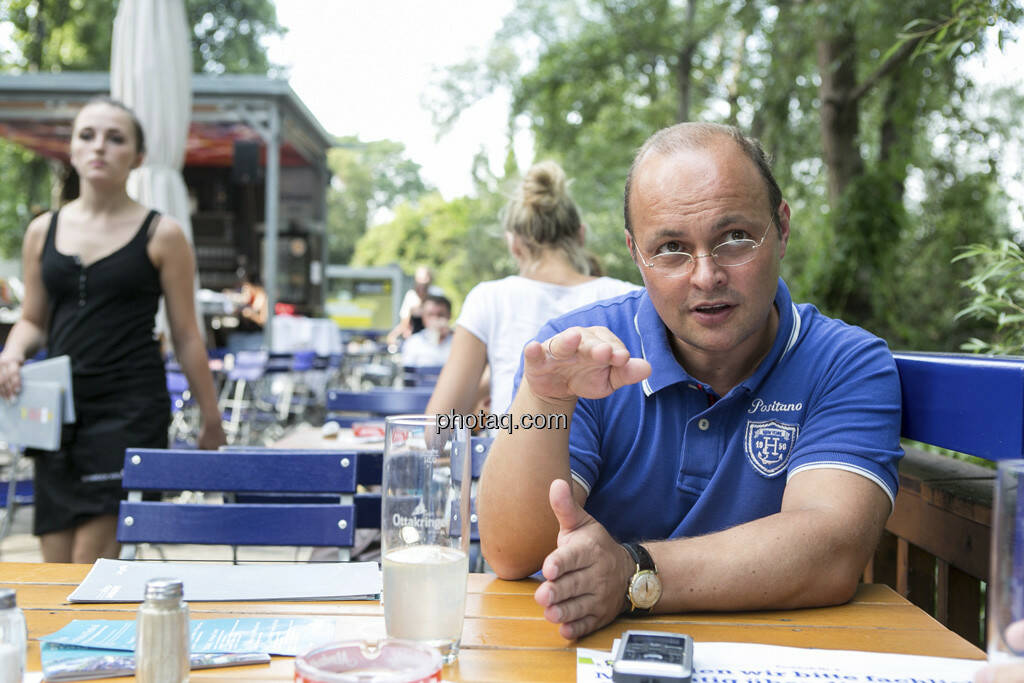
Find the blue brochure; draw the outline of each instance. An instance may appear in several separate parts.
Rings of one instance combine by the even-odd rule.
[[[326,619],[266,617],[255,618],[194,619],[190,621],[191,653],[267,653],[277,655],[299,655],[318,645],[334,640],[334,623]],[[39,637],[40,642],[115,651],[130,652],[134,650],[136,627],[135,620],[74,620],[56,633]]]
[[[335,638],[333,621],[324,618],[231,618],[190,620],[191,669],[267,663],[272,655],[298,655]],[[45,681],[67,681],[133,675],[136,621],[122,620],[74,620],[58,632],[40,637],[41,645],[40,654]]]
[[[133,675],[135,663],[134,654],[123,650],[106,650],[53,643],[42,643],[40,653],[41,661],[45,680],[49,682],[70,681]],[[191,654],[190,659],[190,669],[196,669],[261,664],[270,663],[270,655],[265,653],[223,653],[221,654]]]

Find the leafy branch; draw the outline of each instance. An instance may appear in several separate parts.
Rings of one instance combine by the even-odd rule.
[[[1001,20],[1013,22],[1021,18],[1022,8],[1017,0],[954,0],[952,4],[952,15],[935,19],[915,19],[904,26],[897,40],[883,56],[883,63],[900,54],[904,54],[912,48],[911,60],[924,53],[931,53],[940,60],[949,60],[970,42],[989,27],[997,25]],[[1003,38],[1001,30],[999,40]]]
[[[995,336],[989,343],[974,337],[961,346],[962,350],[999,355],[1024,355],[1024,251],[1015,241],[1003,239],[995,245],[975,244],[966,247],[952,261],[969,260],[975,261],[975,274],[961,283],[973,293],[973,298],[966,307],[959,311],[957,318],[967,318],[995,323]]]

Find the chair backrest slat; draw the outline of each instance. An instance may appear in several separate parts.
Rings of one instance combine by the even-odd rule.
[[[308,452],[299,457],[281,457],[292,453],[288,451],[256,450],[252,451],[221,451],[138,449],[127,449],[122,484],[128,490],[181,490],[204,491],[259,491],[325,493],[354,492],[356,482],[356,460],[344,453]]]
[[[123,543],[162,543],[236,545],[330,546],[346,547],[353,545],[354,509],[352,505],[256,505],[246,504],[224,505],[207,505],[125,501],[121,503],[118,528],[118,540]]]
[[[400,390],[382,389],[363,392],[351,392],[334,390],[328,391],[327,406],[328,411],[367,413],[371,415],[382,416],[401,414],[423,414],[431,395],[431,390],[409,388]]]
[[[907,438],[991,460],[1024,457],[1024,358],[1001,358],[960,354],[896,353],[895,357],[900,376],[902,395],[902,435]]]
[[[356,484],[364,486],[373,486],[380,485],[382,481],[382,466],[383,454],[380,450],[372,451],[344,450],[305,449],[289,449],[289,453],[298,455],[332,453],[340,458],[347,457],[354,458],[356,463]],[[225,446],[219,452],[265,452],[280,453],[281,449],[264,446]]]

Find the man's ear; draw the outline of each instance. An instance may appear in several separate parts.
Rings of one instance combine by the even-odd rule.
[[[581,222],[580,226],[578,230],[578,239],[581,245],[585,244],[586,232],[587,228],[586,224]]]
[[[634,243],[632,235],[629,231],[624,229],[624,235],[627,247],[629,251],[630,256],[634,263],[639,269],[639,264],[637,260],[637,253],[634,247]]]
[[[780,251],[779,255],[780,261],[785,255],[790,233],[790,223],[791,211],[787,202],[784,199],[780,204],[778,212],[780,220],[779,221]]]

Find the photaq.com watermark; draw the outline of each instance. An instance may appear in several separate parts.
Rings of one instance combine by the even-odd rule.
[[[446,414],[437,414],[437,429],[463,428],[471,430],[485,429],[510,433],[520,429],[568,429],[568,417],[564,414],[532,414],[528,413],[515,417],[510,414],[497,415],[490,413],[486,413],[481,410],[477,413],[459,414],[453,411]]]

